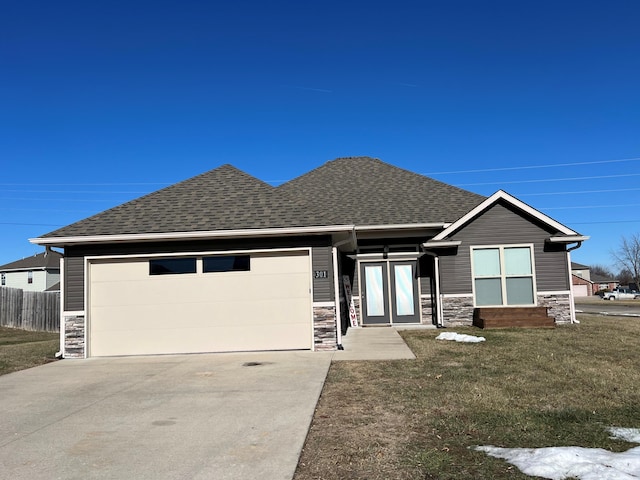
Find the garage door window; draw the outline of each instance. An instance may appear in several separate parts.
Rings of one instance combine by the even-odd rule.
[[[203,273],[238,271],[250,271],[250,255],[228,255],[226,256],[221,256],[203,257]]]
[[[150,260],[149,265],[150,269],[149,271],[150,275],[181,274],[196,273],[196,258],[173,258],[169,259],[156,259]]]

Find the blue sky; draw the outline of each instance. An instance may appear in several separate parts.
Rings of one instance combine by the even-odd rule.
[[[610,252],[624,235],[640,232],[640,3],[636,1],[437,1],[353,2],[247,1],[38,1],[2,2],[0,35],[0,265],[42,250],[27,240],[136,197],[228,162],[274,185],[292,178],[339,156],[368,155],[484,195],[505,190],[579,232],[593,237],[572,255],[579,263],[611,265]]]

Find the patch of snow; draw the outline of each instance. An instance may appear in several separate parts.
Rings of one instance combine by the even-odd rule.
[[[443,332],[436,337],[436,340],[449,340],[458,342],[471,343],[475,343],[482,342],[486,340],[484,337],[472,336],[474,335],[459,334],[455,332]]]
[[[630,428],[613,427],[609,427],[608,430],[612,435],[610,438],[623,440],[632,443],[636,443],[640,444],[640,429]]]
[[[640,479],[640,447],[636,447],[623,452],[612,452],[602,449],[575,447],[551,447],[534,449],[530,448],[503,448],[491,446],[477,446],[476,450],[484,452],[491,456],[504,459],[516,466],[525,474],[555,480],[560,480],[568,478],[577,478],[581,480],[635,480]],[[616,438],[635,443],[640,443],[640,429],[620,428],[613,428],[608,429]]]

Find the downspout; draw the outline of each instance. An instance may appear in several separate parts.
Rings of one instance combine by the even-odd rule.
[[[59,334],[60,350],[55,354],[55,358],[64,358],[65,354],[65,331],[66,325],[64,319],[64,292],[65,294],[64,285],[65,259],[63,256],[60,260],[60,294],[59,315]]]
[[[339,285],[338,258],[337,251],[337,247],[332,247],[333,267],[334,295],[334,299],[336,311],[336,328],[337,350],[343,350],[342,341],[342,329],[341,308],[339,292],[340,292]]]
[[[571,320],[570,318],[572,324],[579,324],[580,322],[576,317],[574,298],[573,282],[571,276],[571,256],[570,252],[578,248],[582,245],[582,242],[578,242],[575,246],[567,248],[566,252],[567,254],[568,279],[569,283],[570,299],[570,312]]]

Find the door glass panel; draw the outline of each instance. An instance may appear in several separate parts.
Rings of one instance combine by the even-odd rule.
[[[476,279],[475,283],[476,305],[480,306],[495,305],[502,305],[502,297],[501,282],[500,277],[496,279]]]
[[[384,316],[385,314],[383,287],[383,283],[382,266],[365,266],[364,270],[365,274],[366,299],[367,315],[370,316]]]
[[[474,273],[476,277],[485,277],[500,276],[501,273],[500,268],[500,264],[499,249],[495,248],[490,249],[479,249],[473,250]]]
[[[396,311],[399,316],[407,315],[411,316],[415,314],[414,305],[413,278],[412,265],[397,265],[394,267],[395,281],[395,291]]]
[[[504,253],[505,269],[507,275],[528,275],[532,273],[531,258],[529,247],[518,247],[516,248],[505,248]]]

